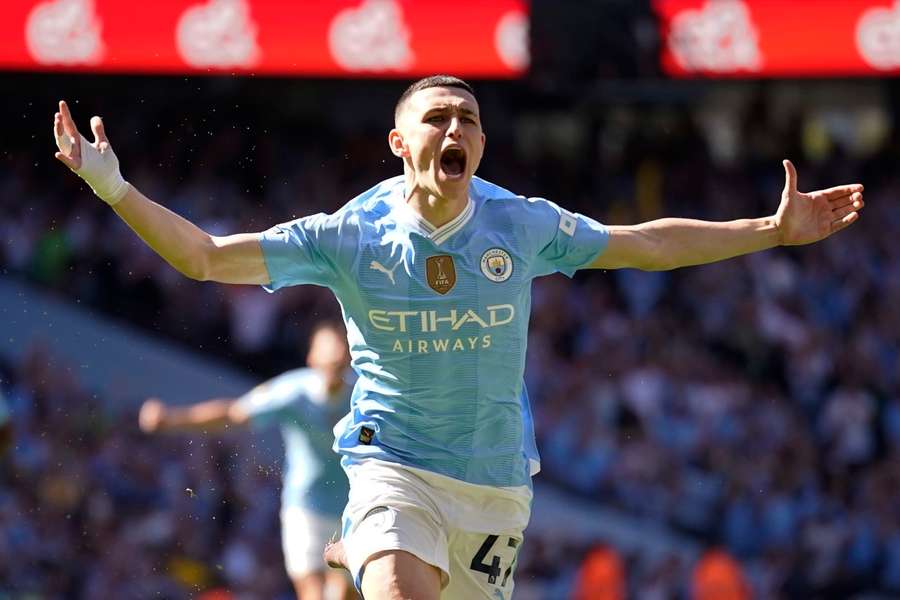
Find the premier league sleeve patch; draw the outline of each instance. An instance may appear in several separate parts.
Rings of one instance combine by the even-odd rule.
[[[502,249],[497,247],[486,250],[483,254],[480,261],[481,272],[490,280],[494,282],[503,282],[509,279],[513,272],[513,263],[510,254]]]

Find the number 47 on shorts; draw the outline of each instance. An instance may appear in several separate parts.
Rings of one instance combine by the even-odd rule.
[[[498,585],[498,578],[502,573],[502,578],[499,582],[500,587],[505,587],[513,571],[516,560],[520,540],[510,537],[505,538],[507,551],[503,551],[502,546],[498,550],[507,556],[512,552],[512,557],[504,570],[501,564],[503,561],[501,557],[495,553],[494,546],[501,537],[497,535],[488,535],[471,560],[470,569],[487,575],[489,584]]]

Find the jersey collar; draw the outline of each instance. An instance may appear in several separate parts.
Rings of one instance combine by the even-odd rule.
[[[436,227],[407,205],[403,198],[399,199],[402,204],[400,213],[408,223],[424,237],[430,240],[436,245],[440,245],[449,239],[469,222],[474,214],[474,203],[470,195],[464,209],[453,219],[440,227]]]

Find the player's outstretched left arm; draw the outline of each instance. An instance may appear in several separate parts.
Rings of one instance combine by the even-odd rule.
[[[782,245],[801,245],[820,241],[856,222],[864,205],[862,184],[851,184],[805,193],[797,190],[797,174],[791,162],[784,160],[785,184],[778,210],[770,217],[722,222],[712,222],[689,219],[668,218],[651,221],[632,226],[611,226],[608,246],[589,267],[602,269],[635,268],[646,270],[667,270],[686,266],[710,263]]]

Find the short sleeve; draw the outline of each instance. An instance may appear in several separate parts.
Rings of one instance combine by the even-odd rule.
[[[340,216],[320,213],[277,225],[262,233],[260,242],[271,283],[264,288],[268,291],[274,291],[282,287],[301,284],[311,284],[330,287],[337,278],[339,244]]]
[[[301,412],[297,410],[299,404],[305,400],[304,388],[299,377],[289,374],[284,374],[258,385],[237,400],[238,405],[250,418],[253,424],[257,426],[263,426],[280,423],[293,418]]]
[[[529,219],[533,224],[532,231],[538,233],[536,241],[539,245],[536,259],[531,270],[534,277],[560,272],[570,277],[578,270],[592,264],[607,246],[609,235],[607,227],[587,216],[570,212],[547,200],[537,198],[527,200]]]

